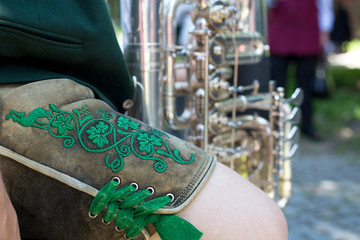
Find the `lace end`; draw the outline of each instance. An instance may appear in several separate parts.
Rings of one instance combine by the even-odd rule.
[[[156,228],[158,232],[158,233],[162,240],[198,240],[202,237],[203,233],[201,232],[190,223],[187,221],[181,218],[176,215],[160,215],[158,221],[154,223]]]

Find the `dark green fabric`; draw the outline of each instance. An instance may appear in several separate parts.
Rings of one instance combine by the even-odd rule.
[[[121,111],[123,101],[132,98],[134,94],[134,87],[129,75],[126,64],[116,38],[105,1],[101,0],[63,0],[59,1],[47,0],[0,0],[0,83],[30,82],[52,78],[69,78],[90,87],[104,100],[114,107]]]

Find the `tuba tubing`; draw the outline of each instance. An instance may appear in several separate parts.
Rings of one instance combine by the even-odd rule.
[[[181,130],[172,133],[181,137],[219,157],[218,160],[227,164],[241,175],[245,176],[277,201],[280,207],[285,207],[291,195],[291,158],[296,149],[297,129],[291,128],[299,119],[299,112],[296,107],[291,111],[291,104],[299,105],[303,97],[298,88],[290,99],[284,99],[284,91],[280,88],[275,89],[275,83],[270,80],[268,92],[259,93],[259,83],[255,80],[252,85],[243,86],[238,83],[236,66],[244,64],[254,64],[261,60],[267,51],[266,10],[266,0],[191,0],[121,0],[121,18],[124,43],[124,55],[131,73],[138,81],[137,95],[130,115],[156,128],[164,130]],[[195,28],[191,33],[191,42],[185,46],[176,46],[176,15],[179,8],[183,3],[192,3],[194,7],[190,11]],[[185,77],[178,74],[179,67],[186,70]],[[258,117],[259,110],[268,116]],[[178,64],[179,55],[185,60]],[[179,109],[179,102],[183,105]]]
[[[167,126],[173,129],[183,129],[190,126],[190,121],[192,116],[190,95],[185,93],[184,109],[181,114],[177,114],[176,104],[176,100],[178,97],[176,90],[176,86],[175,61],[174,54],[176,47],[176,24],[175,15],[177,7],[182,3],[187,2],[183,0],[177,0],[175,1],[167,1],[164,5],[165,21],[163,30],[165,28],[164,39],[165,39],[164,44],[167,47],[164,49],[166,62],[165,67],[163,80],[164,82],[164,120]],[[192,86],[188,82],[187,87]],[[188,88],[187,92],[191,91]]]

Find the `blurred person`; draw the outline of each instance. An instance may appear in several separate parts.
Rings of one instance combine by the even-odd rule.
[[[333,52],[337,52],[341,53],[343,51],[342,47],[343,43],[351,40],[351,32],[348,13],[341,2],[334,2],[334,11],[335,17],[334,26],[330,34],[331,40],[334,46],[333,48],[334,48]]]
[[[336,6],[341,6],[346,12],[348,18],[348,22],[350,30],[350,39],[355,39],[353,38],[359,39],[360,37],[360,2],[357,0],[334,0],[335,7]]]
[[[344,48],[344,44],[351,40],[360,38],[360,5],[359,1],[355,0],[334,0],[334,11],[335,17],[334,26],[331,32],[331,40],[334,46],[334,51],[340,53],[347,50]]]
[[[314,140],[319,140],[319,136],[315,130],[312,117],[312,85],[315,78],[315,73],[319,58],[323,53],[325,47],[329,42],[329,38],[333,23],[333,19],[332,0],[304,0],[300,1],[286,0],[268,0],[269,13],[268,18],[268,25],[270,52],[271,70],[271,78],[277,82],[278,86],[285,87],[288,75],[288,69],[290,64],[294,63],[296,66],[296,78],[298,86],[304,90],[304,101],[301,107],[302,111],[302,130],[305,135]]]

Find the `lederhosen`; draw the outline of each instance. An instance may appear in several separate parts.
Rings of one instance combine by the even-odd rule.
[[[18,215],[22,237],[35,239],[119,239],[124,235],[144,240],[144,236],[137,235],[145,225],[151,235],[155,230],[150,227],[154,225],[162,237],[169,235],[168,239],[197,239],[202,235],[185,221],[171,216],[188,205],[204,185],[215,165],[215,158],[202,150],[186,142],[122,114],[122,103],[134,96],[134,88],[115,35],[105,2],[101,0],[63,0],[59,1],[43,0],[26,1],[6,0],[0,2],[0,83],[28,83],[23,85],[0,92],[0,165],[5,184]],[[92,219],[104,208],[108,209],[103,217]],[[123,235],[108,226],[115,226]]]

